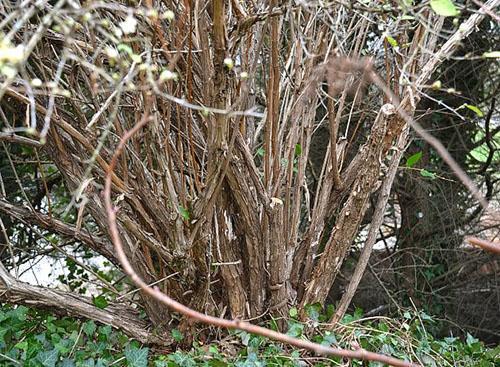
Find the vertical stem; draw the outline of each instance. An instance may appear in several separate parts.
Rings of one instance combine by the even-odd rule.
[[[404,153],[404,148],[408,141],[409,131],[405,129],[399,140],[397,149],[392,158],[387,175],[384,180],[382,186],[377,202],[367,238],[354,272],[348,286],[347,290],[342,297],[339,305],[335,313],[329,322],[333,325],[342,319],[349,306],[364,273],[374,246],[380,227],[383,222],[385,210],[390,194],[390,193],[399,164],[400,160]]]

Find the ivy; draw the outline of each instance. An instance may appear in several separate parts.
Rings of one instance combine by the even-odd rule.
[[[58,319],[43,312],[31,310],[23,306],[14,307],[5,305],[0,308],[0,366],[55,367],[183,367],[206,366],[215,367],[238,366],[302,366],[306,363],[301,352],[290,347],[242,331],[234,331],[220,341],[209,345],[194,341],[191,347],[185,350],[178,349],[168,354],[155,354],[148,348],[106,325],[99,325],[92,321],[84,321],[67,318]],[[306,308],[310,319],[305,323],[290,319],[288,323],[288,335],[309,339],[326,346],[343,347],[352,347],[351,342],[355,342],[365,349],[389,354],[401,359],[415,360],[415,354],[425,365],[446,366],[469,366],[494,367],[500,355],[500,347],[490,349],[469,333],[463,340],[455,337],[434,338],[431,331],[437,322],[430,314],[405,310],[399,322],[393,319],[363,319],[363,311],[358,308],[354,314],[347,314],[341,322],[346,327],[341,334],[324,329],[323,321],[328,319],[333,311],[329,306],[325,310],[318,304]],[[340,358],[322,358],[312,362],[315,366],[338,365]],[[174,328],[171,335],[179,341],[183,339],[183,334]],[[363,366],[357,361],[353,361],[352,366]],[[228,344],[234,350],[227,354]]]

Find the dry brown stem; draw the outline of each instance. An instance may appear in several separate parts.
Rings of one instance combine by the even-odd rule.
[[[117,255],[122,265],[124,270],[130,277],[134,283],[146,293],[160,301],[173,310],[182,314],[196,321],[215,326],[230,329],[237,329],[262,336],[300,348],[307,349],[319,354],[340,356],[346,358],[382,362],[393,366],[410,367],[415,367],[419,364],[399,360],[395,358],[376,353],[370,352],[360,348],[354,351],[344,349],[328,347],[302,339],[298,339],[279,332],[238,320],[231,320],[210,316],[199,312],[187,307],[171,298],[161,291],[156,287],[152,288],[136,273],[125,254],[116,223],[116,216],[119,209],[111,203],[111,182],[112,172],[123,149],[129,139],[147,124],[148,120],[147,116],[135,126],[123,135],[110,163],[106,178],[104,192],[104,198],[111,237],[116,250]]]

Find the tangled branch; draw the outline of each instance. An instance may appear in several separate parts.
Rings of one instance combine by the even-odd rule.
[[[345,358],[379,362],[398,367],[416,367],[418,364],[400,360],[389,356],[367,351],[363,349],[351,350],[329,347],[306,340],[299,339],[291,336],[246,322],[238,320],[231,320],[207,315],[196,311],[176,301],[155,287],[151,287],[136,273],[125,254],[116,223],[117,208],[112,204],[111,197],[112,173],[120,155],[128,140],[150,121],[149,117],[146,113],[141,121],[123,135],[109,165],[106,175],[104,193],[105,206],[108,216],[109,229],[112,241],[115,247],[117,257],[122,265],[125,273],[129,275],[133,282],[147,294],[163,303],[173,310],[198,322],[223,328],[236,329],[263,336],[276,341],[312,351],[319,354],[336,356]]]

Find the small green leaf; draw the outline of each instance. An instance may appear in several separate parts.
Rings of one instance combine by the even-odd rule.
[[[256,153],[258,156],[263,157],[265,153],[265,151],[263,147],[259,147],[261,148],[257,149]]]
[[[217,346],[213,345],[210,345],[209,348],[209,352],[212,354],[218,354],[219,352]]]
[[[436,174],[432,172],[428,171],[424,169],[420,170],[420,172],[421,176],[432,179],[434,179],[436,178]]]
[[[289,328],[287,332],[287,335],[294,337],[299,337],[302,335],[304,327],[304,325],[295,321],[296,322],[290,322],[289,324]]]
[[[182,206],[179,206],[179,211],[181,215],[184,220],[189,221],[190,219],[190,214],[188,210]]]
[[[14,348],[20,349],[26,351],[28,348],[28,344],[27,340],[24,340],[14,345]]]
[[[148,362],[148,358],[149,348],[142,348],[138,349],[134,348],[127,348],[125,351],[125,356],[129,367],[147,367]]]
[[[248,346],[249,341],[251,336],[250,334],[244,331],[242,331],[239,335],[241,339],[241,343],[245,346]]]
[[[311,305],[306,305],[305,310],[308,317],[312,320],[317,322],[319,319],[322,307],[323,306],[319,303],[315,303]]]
[[[447,17],[448,16],[455,16],[459,14],[459,13],[453,2],[450,0],[431,0],[430,3],[431,8],[433,9],[436,14]]]
[[[488,52],[484,52],[482,56],[486,58],[500,58],[500,51],[492,51]]]
[[[477,106],[468,104],[464,104],[464,106],[474,112],[479,117],[483,117],[484,115],[484,114]]]
[[[302,153],[302,148],[300,144],[296,144],[295,147],[295,156],[297,157],[301,155]]]
[[[96,325],[94,321],[88,321],[83,324],[83,330],[85,334],[89,337],[93,335],[95,333],[96,329]]]
[[[66,358],[65,358],[60,365],[62,367],[75,367],[75,362],[73,360]]]
[[[91,359],[88,359],[82,362],[81,367],[95,367],[95,360],[93,358],[89,358]]]
[[[183,333],[178,330],[174,328],[171,332],[172,336],[175,341],[180,342],[183,340]]]
[[[294,318],[298,315],[298,311],[296,307],[294,307],[290,309],[289,312],[290,317]]]
[[[489,148],[484,144],[477,147],[470,151],[470,155],[476,160],[483,163],[487,161],[489,154]]]
[[[422,156],[422,152],[420,151],[419,151],[408,158],[406,162],[406,167],[412,167],[420,160]]]
[[[134,54],[132,48],[129,46],[125,44],[121,43],[122,44],[118,44],[117,49],[118,51],[122,51],[128,54],[128,55],[132,55]]]
[[[321,340],[321,345],[329,347],[330,346],[333,344],[336,344],[337,342],[335,335],[329,332],[326,332],[324,336],[322,342]]]
[[[385,37],[389,44],[394,48],[398,47],[398,43],[394,38],[387,34],[386,33]]]
[[[59,355],[59,351],[55,349],[54,349],[50,351],[40,352],[38,353],[36,358],[37,358],[39,362],[41,362],[44,367],[55,367],[56,362],[58,361]]]
[[[101,296],[94,297],[93,300],[93,304],[97,307],[101,309],[103,309],[107,307],[108,306],[108,302],[107,301],[103,295],[99,295]]]

